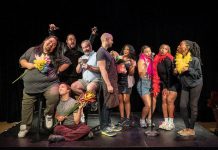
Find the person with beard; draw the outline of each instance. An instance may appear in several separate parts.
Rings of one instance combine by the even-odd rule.
[[[81,78],[81,74],[79,74],[76,72],[77,62],[79,58],[83,55],[81,47],[78,46],[76,38],[74,34],[70,33],[71,34],[68,34],[66,39],[66,43],[62,42],[59,41],[58,44],[57,48],[60,55],[63,55],[67,57],[71,60],[72,64],[63,72],[59,74],[60,81],[63,82],[64,82],[70,85],[74,82]],[[57,25],[51,24],[49,26],[49,35],[53,35],[57,34],[58,29],[59,28],[55,26]],[[89,40],[91,41],[91,45],[93,43],[95,38],[97,34],[97,29],[95,26],[93,29],[92,27],[92,32],[90,37]]]
[[[22,110],[20,130],[18,134],[19,138],[25,137],[29,130],[32,123],[33,118],[34,102],[36,102],[39,95],[43,95],[46,101],[46,107],[44,111],[45,119],[45,125],[48,129],[52,128],[53,124],[53,118],[54,110],[59,99],[59,94],[58,89],[59,85],[58,72],[63,72],[71,64],[70,60],[66,57],[62,55],[58,55],[56,52],[57,41],[57,37],[53,36],[48,36],[43,42],[43,43],[38,46],[29,48],[20,58],[19,61],[21,67],[26,69],[26,73],[23,78],[24,84],[23,96],[22,103]],[[38,61],[45,61],[47,66],[44,66],[42,70],[39,69],[35,62]]]
[[[76,68],[76,71],[79,75],[79,73],[82,73],[82,79],[80,79],[76,81],[71,84],[71,88],[74,93],[78,95],[80,95],[87,91],[92,91],[94,94],[98,88],[98,87],[100,79],[100,74],[99,69],[97,66],[96,53],[92,48],[91,42],[89,40],[85,40],[81,42],[81,46],[83,50],[84,53],[85,54],[78,59],[78,64]],[[97,109],[97,105],[96,107],[97,102],[91,104],[91,110],[93,110],[93,111]],[[84,114],[86,114],[85,118],[87,119],[87,113]],[[86,112],[88,108],[85,108],[85,110]]]

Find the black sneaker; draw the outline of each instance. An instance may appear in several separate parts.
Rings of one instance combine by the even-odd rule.
[[[84,140],[89,140],[94,138],[94,134],[91,130],[88,135],[84,137]]]
[[[128,127],[131,125],[131,122],[129,118],[127,118],[123,123],[122,127],[123,126]]]
[[[109,123],[109,128],[114,132],[118,132],[122,131],[123,127],[118,125],[114,125],[112,122],[110,125]]]
[[[55,135],[53,134],[49,136],[48,140],[50,143],[64,141],[65,140],[63,136],[59,135]]]
[[[118,123],[119,126],[123,126],[123,122],[124,123],[126,119],[124,118],[120,118],[120,121]]]

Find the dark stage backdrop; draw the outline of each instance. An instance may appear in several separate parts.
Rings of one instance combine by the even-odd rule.
[[[114,44],[112,49],[119,51],[124,44],[128,43],[134,46],[138,54],[142,45],[146,44],[151,46],[153,51],[157,54],[159,45],[165,42],[171,46],[173,56],[175,54],[176,48],[181,40],[186,39],[195,41],[200,45],[203,64],[204,85],[199,104],[199,120],[213,120],[213,116],[210,109],[206,106],[209,93],[217,81],[218,72],[216,63],[218,59],[217,54],[217,44],[218,42],[217,33],[218,24],[216,23],[218,11],[216,4],[205,1],[199,2],[179,1],[174,3],[170,2],[153,0],[153,1],[142,0],[126,1],[117,0],[109,1],[96,0],[88,1],[72,1],[68,0],[39,2],[40,1],[24,1],[20,0],[19,2],[15,1],[2,5],[0,10],[1,38],[1,56],[0,60],[1,64],[0,71],[0,121],[6,121],[11,122],[20,120],[21,102],[23,85],[22,80],[13,85],[10,83],[15,79],[23,72],[18,63],[19,57],[30,47],[40,44],[47,35],[48,23],[54,23],[61,28],[58,35],[61,41],[65,41],[65,38],[68,33],[75,33],[78,43],[89,37],[91,27],[97,26],[99,35],[96,40],[93,46],[96,51],[100,46],[99,36],[104,32],[112,33],[114,37]],[[132,107],[132,111],[136,112],[140,112],[143,105],[134,86],[131,101]],[[159,100],[157,110],[161,114],[160,100]],[[178,111],[178,100],[177,107],[176,111]]]

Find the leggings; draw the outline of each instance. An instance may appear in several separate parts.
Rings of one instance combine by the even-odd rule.
[[[202,89],[203,83],[200,83],[200,84],[192,88],[188,88],[184,89],[184,87],[181,92],[180,105],[180,112],[184,121],[186,128],[194,129],[194,126],[197,119],[198,111],[198,103],[200,95]],[[190,107],[191,111],[191,117],[189,121],[189,118],[188,107]]]

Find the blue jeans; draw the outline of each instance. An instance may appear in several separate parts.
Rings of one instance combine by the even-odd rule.
[[[109,126],[111,122],[111,112],[112,110],[106,107],[105,103],[102,108],[101,112],[100,116],[101,115],[100,125],[101,129],[102,130]]]

